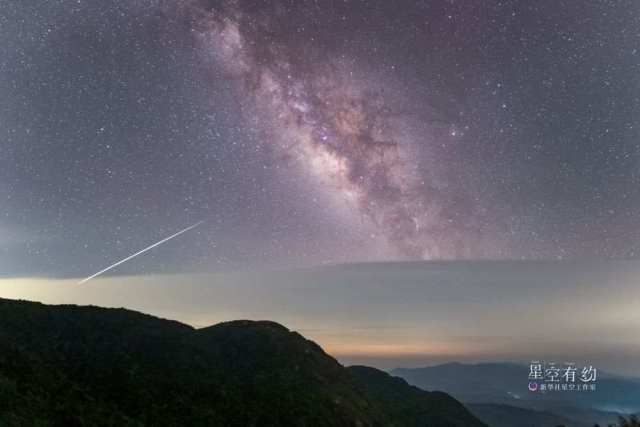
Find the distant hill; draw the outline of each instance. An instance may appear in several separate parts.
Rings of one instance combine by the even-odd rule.
[[[446,394],[426,392],[410,386],[404,381],[372,368],[356,367],[346,369],[314,343],[276,323],[264,321],[233,321],[201,329],[123,309],[69,306],[49,306],[37,303],[0,299],[0,426],[81,426],[104,425],[131,426],[383,426],[480,427],[484,425],[456,400]]]
[[[510,403],[527,393],[528,371],[524,366],[508,363],[463,364],[454,362],[430,367],[418,368],[403,368],[392,370],[392,374],[403,378],[412,384],[426,390],[445,390],[463,400],[471,402],[485,402]]]
[[[527,389],[529,366],[510,363],[485,363],[473,364],[449,363],[431,367],[393,370],[392,374],[404,378],[411,384],[426,390],[441,390],[466,403],[491,403],[499,406],[483,407],[483,414],[475,410],[475,414],[486,422],[490,419],[482,415],[504,412],[503,420],[509,418],[507,415],[516,413],[511,408],[515,407],[537,410],[530,414],[529,420],[548,414],[572,420],[572,425],[615,422],[620,414],[640,412],[640,381],[606,374],[600,372],[597,382],[597,392],[581,392],[531,393]],[[474,405],[469,405],[473,412]]]
[[[466,409],[463,405],[442,392],[426,392],[416,387],[410,385],[403,379],[391,376],[379,370],[364,366],[353,366],[348,368],[357,380],[374,400],[380,403],[385,412],[394,420],[402,425],[441,427],[459,425],[473,425],[478,422]]]

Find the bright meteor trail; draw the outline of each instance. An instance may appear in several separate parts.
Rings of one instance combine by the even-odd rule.
[[[135,253],[124,259],[123,259],[112,265],[78,282],[78,284],[82,284],[108,271],[129,260],[159,245],[202,224],[205,221],[199,221],[199,222],[184,229],[151,245]]]

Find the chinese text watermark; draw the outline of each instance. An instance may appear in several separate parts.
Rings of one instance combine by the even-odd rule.
[[[573,391],[596,391],[597,369],[590,365],[586,366],[578,366],[572,362],[561,364],[553,362],[531,361],[530,366],[528,380],[528,388],[530,392]]]

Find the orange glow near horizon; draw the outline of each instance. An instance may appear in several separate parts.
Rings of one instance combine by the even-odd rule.
[[[391,267],[367,273],[367,267],[353,267],[253,273],[127,276],[105,275],[82,285],[77,284],[78,278],[61,279],[29,277],[0,279],[0,297],[36,301],[48,304],[68,304],[122,307],[168,319],[173,319],[199,328],[225,321],[241,319],[275,321],[317,343],[330,355],[352,364],[369,360],[376,366],[398,366],[436,361],[473,361],[528,360],[545,356],[568,357],[573,360],[583,357],[601,365],[605,371],[635,373],[640,349],[635,338],[640,324],[637,307],[640,296],[636,279],[640,273],[640,265],[629,267],[628,274],[618,274],[615,281],[604,275],[585,281],[583,274],[544,277],[537,269],[534,276],[522,279],[544,284],[546,280],[559,280],[568,289],[553,288],[553,297],[540,303],[529,299],[534,292],[513,283],[522,277],[511,268],[498,270],[489,278],[470,272],[462,277],[457,270],[453,276],[461,285],[439,287],[437,283],[444,267],[440,265],[431,279],[429,268],[420,276],[398,272]],[[494,279],[505,284],[502,293],[509,299],[497,300],[484,295],[483,288],[495,285]],[[579,287],[580,293],[572,292]]]

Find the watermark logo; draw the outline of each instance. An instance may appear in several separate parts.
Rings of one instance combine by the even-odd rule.
[[[597,369],[592,366],[578,366],[572,362],[561,364],[553,362],[532,361],[530,364],[528,389],[532,392],[563,391],[596,391]]]

